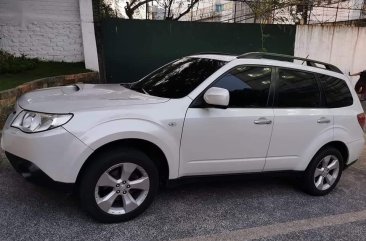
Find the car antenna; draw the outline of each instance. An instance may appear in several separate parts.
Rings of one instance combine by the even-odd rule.
[[[305,59],[308,59],[309,55],[310,54],[308,54]],[[303,65],[305,61],[306,60],[304,60],[301,65]]]

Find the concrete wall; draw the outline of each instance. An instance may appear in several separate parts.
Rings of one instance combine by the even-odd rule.
[[[347,1],[339,1],[336,3],[330,4],[323,7],[314,7],[309,14],[309,23],[324,23],[329,22],[344,21],[360,19],[362,17],[361,8],[362,10],[364,0],[351,0]]]
[[[79,0],[0,0],[0,48],[8,52],[18,55],[24,54],[30,57],[35,57],[46,60],[73,62],[84,61],[81,25],[79,4]]]
[[[294,49],[295,56],[304,57],[310,56],[309,58],[331,63],[337,66],[345,73],[352,72],[352,73],[361,71],[366,69],[366,59],[365,55],[366,51],[366,28],[359,27],[339,26],[299,25],[297,27],[295,41],[295,51]],[[352,78],[354,85],[358,78]]]
[[[97,51],[95,34],[93,16],[92,0],[79,0],[81,25],[82,33],[83,47],[85,67],[90,70],[99,71],[99,67]]]

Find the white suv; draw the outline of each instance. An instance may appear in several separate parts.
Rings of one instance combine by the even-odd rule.
[[[124,221],[135,217],[148,207],[156,194],[160,183],[188,176],[279,171],[297,171],[302,173],[302,183],[306,191],[314,196],[328,194],[337,184],[344,168],[358,159],[364,145],[363,129],[365,122],[365,114],[348,78],[336,66],[312,60],[266,53],[250,53],[239,56],[212,54],[200,54],[179,59],[158,69],[137,82],[130,84],[106,84],[102,85],[82,84],[38,90],[26,94],[18,100],[15,111],[9,116],[2,134],[2,147],[16,171],[29,174],[36,170],[41,171],[57,182],[76,183],[82,206],[95,218],[104,222]]]

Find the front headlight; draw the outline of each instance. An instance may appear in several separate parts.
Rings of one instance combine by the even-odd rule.
[[[73,116],[72,114],[50,114],[42,113],[27,111],[22,111],[14,120],[11,126],[19,129],[27,133],[32,133],[39,132],[52,129],[63,125],[67,123]]]

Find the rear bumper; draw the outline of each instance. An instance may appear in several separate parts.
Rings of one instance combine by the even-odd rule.
[[[349,157],[347,162],[346,165],[347,166],[351,165],[358,160],[365,146],[365,141],[363,137],[362,139],[361,139],[347,143],[347,145],[349,153]]]
[[[357,159],[351,162],[348,162],[344,167],[344,169],[346,169],[353,165],[354,164],[359,160]]]

